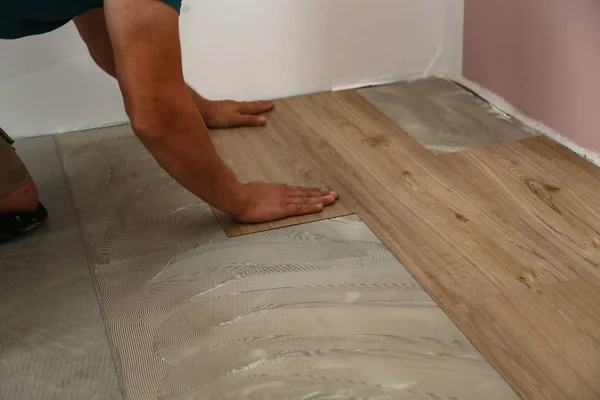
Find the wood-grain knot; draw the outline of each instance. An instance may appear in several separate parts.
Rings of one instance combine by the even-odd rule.
[[[529,277],[529,278],[525,276],[519,276],[518,279],[520,282],[527,286],[527,288],[531,289],[533,287],[531,283],[533,283],[534,279],[534,276]]]
[[[400,177],[413,191],[418,191],[418,187],[416,182],[411,172],[409,171],[403,171]]]
[[[559,192],[561,189],[557,187],[547,184],[543,184],[543,185],[548,192],[552,193]]]
[[[560,189],[556,187],[546,184],[542,184],[534,180],[530,179],[524,179],[525,184],[526,184],[531,192],[543,202],[555,211],[560,214],[562,214],[562,212],[554,203],[552,196],[552,192],[553,193],[560,191]]]
[[[469,222],[469,219],[464,215],[460,213],[456,212],[454,213],[456,218],[456,219],[462,222]]]
[[[372,147],[388,147],[389,143],[390,140],[388,136],[386,135],[381,134],[370,138],[364,139],[362,141]]]

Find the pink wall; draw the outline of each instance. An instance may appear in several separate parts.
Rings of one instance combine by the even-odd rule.
[[[584,148],[600,151],[600,0],[465,0],[464,76],[501,96],[529,116],[543,122]]]

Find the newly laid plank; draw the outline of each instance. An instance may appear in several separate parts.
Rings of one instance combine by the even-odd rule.
[[[242,182],[261,181],[301,186],[320,187],[330,187],[337,182],[332,174],[321,169],[318,159],[311,156],[310,149],[303,145],[302,131],[298,131],[294,122],[288,119],[289,114],[282,110],[277,109],[269,115],[269,124],[263,128],[246,128],[212,131],[213,141],[225,162]],[[229,236],[234,236],[267,230],[290,225],[346,215],[350,214],[345,205],[343,196],[337,203],[326,208],[320,213],[260,224],[238,224],[227,214],[215,210],[218,219]]]
[[[285,132],[263,137],[245,136],[243,146],[234,141],[227,144],[229,148],[241,147],[247,150],[260,140],[260,148],[293,148],[295,157],[284,157],[295,166],[281,169],[282,160],[263,151],[257,156],[248,152],[243,164],[231,165],[238,175],[246,169],[288,171],[278,177],[285,181],[296,179],[293,172],[304,168],[318,172],[327,184],[340,192],[346,211],[357,212],[469,336],[521,394],[529,398],[571,398],[592,399],[600,395],[600,381],[594,385],[593,370],[561,375],[562,362],[539,357],[540,348],[521,348],[509,342],[505,347],[492,345],[501,341],[508,330],[513,338],[529,334],[519,323],[505,325],[502,329],[481,329],[470,321],[467,310],[491,298],[501,298],[519,294],[526,302],[526,294],[541,288],[579,280],[584,276],[598,280],[597,216],[600,212],[599,195],[592,191],[600,185],[597,169],[574,158],[571,154],[542,138],[499,146],[500,155],[489,149],[473,150],[437,158],[355,92],[338,92],[306,96],[278,101],[269,129]],[[506,310],[500,306],[486,308],[486,321],[503,321]],[[544,324],[544,315],[529,315],[532,326]],[[576,397],[566,397],[571,391],[564,388],[585,385]],[[563,331],[556,330],[556,340],[568,340]],[[593,354],[593,348],[584,348],[589,354]]]
[[[520,278],[525,272],[541,277],[541,283],[553,283],[556,270],[549,280],[544,266],[522,262],[528,255],[513,242],[511,237],[502,234],[504,227],[494,222],[488,212],[473,204],[468,196],[455,189],[454,178],[445,165],[361,98],[352,92],[324,94],[287,100],[279,106],[288,112],[287,118],[296,121],[304,134],[304,141],[313,145],[313,157],[319,156],[316,148],[328,148],[327,157],[320,157],[322,170],[335,171],[336,186],[343,194],[347,207],[352,206],[398,253],[402,260],[416,267],[413,271],[418,278],[429,281],[429,289],[436,293],[439,301],[463,302],[474,296],[490,296],[526,287]],[[565,271],[564,280],[578,275]],[[476,291],[466,291],[474,282],[478,285]]]
[[[489,298],[475,304],[460,304],[451,309],[461,327],[468,332],[476,346],[487,350],[488,358],[496,365],[500,365],[502,374],[520,389],[525,398],[546,399],[599,399],[600,355],[600,312],[600,291],[589,282],[578,279],[567,282],[544,286],[531,290]]]
[[[413,272],[421,279],[427,279],[442,303],[446,297],[453,302],[466,302],[474,293],[465,293],[465,285],[477,284],[476,294],[491,296],[539,284],[544,284],[579,277],[572,268],[562,268],[562,264],[541,262],[529,249],[514,241],[514,231],[520,227],[512,223],[521,217],[494,219],[498,211],[496,204],[491,210],[472,201],[472,193],[467,190],[456,190],[462,179],[461,173],[452,174],[452,169],[430,153],[378,112],[359,96],[351,92],[340,93],[315,95],[283,100],[277,103],[279,115],[271,123],[271,128],[276,130],[280,120],[295,128],[290,132],[303,132],[284,135],[288,149],[303,149],[293,161],[297,166],[310,165],[319,170],[340,194],[346,210],[360,213],[379,233],[390,238],[389,246],[396,246],[402,260],[412,265],[429,265],[429,269],[417,269]],[[232,166],[235,172],[257,169],[251,165],[260,163],[262,169],[269,170],[269,159],[267,154],[245,157],[244,163]],[[231,143],[229,148],[252,148],[252,141],[260,141],[261,146],[276,148],[281,146],[267,136],[246,136],[244,146]],[[281,171],[280,161],[274,161],[271,169]],[[556,257],[562,256],[560,247],[553,246]],[[505,216],[515,215],[512,208],[506,208]],[[281,180],[286,181],[294,178],[282,175]],[[486,174],[473,167],[475,174]],[[523,262],[532,256],[535,262]],[[490,269],[490,263],[498,267]],[[286,220],[279,224],[291,223]]]
[[[600,279],[600,197],[598,191],[600,180],[600,169],[584,160],[562,146],[545,137],[540,137],[485,149],[467,151],[463,153],[443,156],[442,161],[461,178],[456,180],[455,187],[467,196],[479,209],[486,210],[490,218],[500,225],[513,242],[525,251],[534,255],[538,262],[547,266],[546,271],[555,275],[556,281],[575,275],[590,273]],[[518,278],[530,286],[535,284],[535,276],[524,275]]]

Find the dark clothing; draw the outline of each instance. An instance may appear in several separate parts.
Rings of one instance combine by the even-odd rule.
[[[46,33],[56,29],[64,25],[75,17],[93,9],[103,7],[104,0],[0,0],[0,39],[15,39],[28,36]],[[170,5],[179,12],[181,5],[181,0],[160,0]]]

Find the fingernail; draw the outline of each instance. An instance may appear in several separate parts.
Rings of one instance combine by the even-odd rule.
[[[336,192],[334,191],[330,191],[329,194],[335,197],[336,197],[338,196]]]
[[[257,120],[259,124],[265,124],[266,122],[266,118],[261,116],[260,118],[259,116]]]
[[[318,211],[319,210],[323,209],[323,204],[318,204],[317,207]]]

